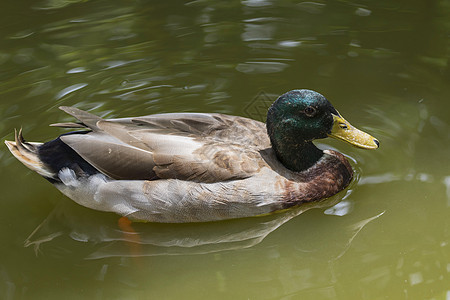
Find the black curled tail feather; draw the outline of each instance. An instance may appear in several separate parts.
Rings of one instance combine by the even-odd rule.
[[[99,172],[82,158],[71,148],[64,143],[59,137],[51,141],[44,143],[39,143],[27,142],[23,137],[21,128],[18,133],[15,129],[15,141],[5,141],[5,143],[12,154],[27,167],[41,175],[52,183],[61,182],[58,174],[62,169],[67,168],[74,171],[77,176],[80,177],[88,176],[99,173]],[[82,134],[86,132],[74,132],[68,134]]]
[[[39,143],[34,143],[26,142],[22,134],[22,129],[20,129],[18,133],[15,129],[15,141],[5,141],[5,143],[12,154],[21,162],[27,167],[32,170],[36,172],[42,176],[46,178],[53,178],[57,175],[41,161],[38,154],[38,149],[43,144]]]

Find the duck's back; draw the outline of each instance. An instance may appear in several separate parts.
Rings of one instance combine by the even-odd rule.
[[[73,108],[62,108],[67,112],[80,120],[82,126],[91,130],[87,133],[76,132],[61,136],[60,140],[67,145],[92,166],[112,179],[129,180],[143,179],[147,180],[164,179],[177,179],[200,182],[215,182],[248,177],[259,170],[264,162],[261,158],[259,151],[270,147],[270,142],[265,129],[265,124],[257,121],[241,117],[220,114],[182,113],[159,114],[141,117],[105,120]],[[66,124],[56,124],[68,127],[80,127],[80,123],[76,125]]]

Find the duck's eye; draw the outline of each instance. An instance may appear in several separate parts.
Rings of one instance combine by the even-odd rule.
[[[345,130],[349,128],[348,127],[345,123],[339,123],[340,128],[345,129]]]
[[[313,117],[316,113],[316,109],[314,107],[310,106],[309,106],[305,108],[304,111],[305,115],[309,117]]]

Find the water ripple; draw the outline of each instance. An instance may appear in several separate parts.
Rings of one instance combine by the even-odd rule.
[[[80,84],[75,84],[70,86],[66,88],[65,88],[59,92],[57,94],[55,97],[57,100],[62,98],[67,95],[83,88],[87,86],[89,84],[85,83],[78,83]]]
[[[256,74],[275,73],[283,71],[284,69],[288,67],[288,64],[277,62],[258,62],[254,61],[256,62],[251,62],[241,63],[237,65],[236,70],[243,73],[252,74]]]

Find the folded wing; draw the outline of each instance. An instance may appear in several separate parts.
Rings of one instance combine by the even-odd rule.
[[[264,165],[264,161],[261,157],[259,151],[270,147],[264,123],[245,118],[218,114],[186,113],[160,114],[134,118],[108,119],[104,120],[99,117],[75,108],[62,107],[61,109],[78,119],[80,123],[68,123],[54,124],[58,126],[72,128],[87,128],[87,132],[76,132],[61,136],[61,140],[97,169],[103,173],[115,179],[143,179],[152,180],[160,178],[172,178],[200,182],[215,182],[250,177]]]

